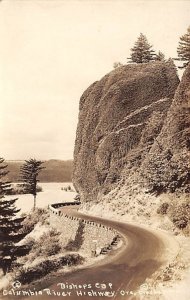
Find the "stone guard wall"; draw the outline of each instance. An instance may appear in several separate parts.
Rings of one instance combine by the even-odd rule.
[[[101,249],[110,245],[113,240],[118,234],[115,230],[111,228],[95,222],[92,222],[75,217],[69,216],[65,214],[58,210],[50,209],[50,222],[51,226],[55,228],[62,233],[62,240],[63,246],[66,246],[69,241],[75,239],[76,233],[80,222],[83,222],[84,226],[83,238],[83,242],[80,250],[90,254],[96,250],[97,253],[99,253]]]

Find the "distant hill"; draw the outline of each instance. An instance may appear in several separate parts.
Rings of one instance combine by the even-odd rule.
[[[52,160],[45,161],[44,164],[45,169],[40,173],[39,180],[42,182],[70,182],[72,181],[71,177],[72,173],[73,161],[71,160],[64,161],[62,160]],[[20,180],[20,167],[23,165],[24,161],[17,161],[11,160],[13,161],[6,161],[8,168],[9,174],[7,175],[8,179],[12,182],[19,182]]]

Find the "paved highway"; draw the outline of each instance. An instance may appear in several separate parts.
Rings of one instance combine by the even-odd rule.
[[[101,300],[105,299],[124,300],[136,300],[141,298],[136,292],[141,285],[145,282],[146,278],[150,277],[163,263],[164,244],[159,237],[150,231],[140,227],[129,224],[82,214],[72,209],[63,208],[68,214],[76,216],[86,220],[89,220],[103,224],[113,228],[119,232],[123,240],[123,245],[116,250],[111,251],[109,255],[102,260],[95,264],[64,275],[60,278],[54,279],[54,282],[50,281],[40,288],[47,288],[46,292],[42,295],[31,296],[23,299],[48,300],[46,299],[55,300],[59,299],[78,300],[87,300],[92,299]],[[20,297],[12,297],[8,299],[17,299]],[[155,295],[151,299],[158,299]],[[150,299],[146,295],[144,299]]]

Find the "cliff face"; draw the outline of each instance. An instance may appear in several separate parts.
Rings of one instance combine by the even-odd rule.
[[[80,100],[79,118],[75,146],[73,180],[75,186],[84,201],[96,200],[102,194],[109,192],[113,186],[120,180],[120,174],[127,164],[129,169],[134,160],[142,159],[142,155],[143,149],[150,149],[150,145],[154,144],[154,139],[158,136],[162,128],[163,122],[179,82],[176,72],[172,62],[153,62],[153,63],[123,66],[115,70],[108,74],[99,81],[94,83],[85,91]],[[149,137],[146,136],[146,132],[149,132]]]
[[[182,78],[177,90],[176,91],[174,99],[168,113],[162,130],[159,139],[163,141],[162,144],[168,147],[171,147],[174,152],[179,152],[179,149],[185,148],[190,150],[190,92],[190,64],[185,71]]]
[[[158,192],[167,192],[165,191],[173,192],[177,191],[190,192],[190,64],[185,71],[181,81],[177,89],[171,106],[169,110],[161,131],[157,139],[154,143],[142,166],[143,173],[147,169],[147,181],[151,190]]]

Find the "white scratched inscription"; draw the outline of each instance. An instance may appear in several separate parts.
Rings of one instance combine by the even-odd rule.
[[[154,289],[150,291],[146,284],[141,285],[139,291],[133,291],[121,289],[119,290],[114,290],[113,285],[111,282],[106,283],[104,282],[100,283],[98,282],[93,284],[89,283],[78,284],[72,283],[58,283],[54,289],[50,288],[46,288],[42,290],[28,289],[22,289],[20,284],[17,280],[16,284],[12,284],[13,288],[9,290],[3,290],[3,296],[29,296],[31,297],[36,296],[40,300],[40,296],[44,296],[44,295],[56,297],[69,297],[76,296],[80,298],[85,296],[94,297],[101,297],[114,298],[118,295],[125,297],[127,295],[160,295],[160,292]]]

